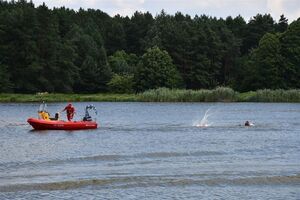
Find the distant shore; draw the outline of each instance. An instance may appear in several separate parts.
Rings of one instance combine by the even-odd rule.
[[[112,94],[108,93],[92,94],[64,94],[48,93],[26,94],[0,94],[0,102],[4,103],[41,102],[43,101],[48,102],[88,102],[92,101],[97,102],[300,102],[300,89],[284,90],[279,89],[277,90],[271,90],[267,89],[240,93],[235,91],[230,88],[223,87],[219,87],[212,90],[196,90],[174,89],[161,88],[152,90],[149,90],[142,93],[134,94]]]

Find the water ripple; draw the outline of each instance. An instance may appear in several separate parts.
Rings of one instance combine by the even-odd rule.
[[[9,162],[5,163],[5,162],[0,163],[0,169],[11,168],[19,168],[28,166],[47,165],[54,165],[68,163],[68,164],[73,163],[87,161],[118,161],[134,159],[136,162],[136,159],[155,158],[163,158],[182,157],[195,156],[193,157],[205,156],[218,155],[222,155],[226,153],[214,151],[197,151],[195,152],[162,152],[142,153],[130,155],[100,155],[81,157],[70,158],[53,160],[44,161],[40,161],[32,162],[34,161],[18,162]]]
[[[19,184],[15,184],[0,186],[0,192],[30,191],[33,190],[66,190],[80,188],[90,186],[100,186],[104,187],[108,186],[116,188],[142,187],[165,186],[178,186],[201,185],[215,186],[220,185],[238,185],[242,186],[251,185],[300,185],[300,174],[296,174],[298,175],[286,176],[255,177],[238,178],[234,179],[223,178],[219,178],[199,180],[185,178],[176,178],[160,176],[144,176],[118,177],[103,179],[93,179],[75,180],[56,182],[41,183]]]

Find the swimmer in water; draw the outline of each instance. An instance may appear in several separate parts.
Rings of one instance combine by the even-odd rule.
[[[247,126],[254,126],[254,124],[249,122],[250,121],[246,121],[244,125]]]

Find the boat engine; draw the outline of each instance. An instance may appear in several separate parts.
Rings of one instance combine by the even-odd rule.
[[[89,110],[94,110],[96,115],[97,115],[97,111],[95,107],[96,106],[91,105],[87,105],[89,106],[86,106],[85,111],[85,116],[83,117],[83,121],[92,121],[92,118],[89,113]]]

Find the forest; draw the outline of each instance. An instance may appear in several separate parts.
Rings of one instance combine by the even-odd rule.
[[[300,89],[300,18],[294,21],[290,21],[283,15],[275,19],[269,14],[258,14],[247,21],[241,16],[222,18],[217,18],[200,13],[194,17],[180,12],[171,15],[162,10],[158,15],[154,16],[148,12],[142,12],[136,11],[131,17],[111,16],[100,10],[92,9],[85,9],[74,10],[63,7],[50,9],[44,4],[36,7],[31,1],[22,0],[16,1],[6,1],[0,0],[0,93],[23,93],[32,94],[41,92],[60,93],[137,93],[152,89],[162,88],[185,89],[213,89],[217,87],[229,87],[236,91],[242,92],[253,91],[261,89]]]

